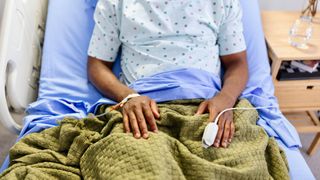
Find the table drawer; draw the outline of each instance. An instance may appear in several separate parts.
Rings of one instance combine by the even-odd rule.
[[[320,109],[320,86],[298,86],[282,87],[276,86],[275,89],[275,94],[278,99],[281,108],[286,108],[284,109],[293,108],[310,108],[314,109],[316,108]]]

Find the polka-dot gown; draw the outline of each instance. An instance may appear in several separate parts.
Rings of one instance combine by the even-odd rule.
[[[158,73],[183,68],[198,68],[212,73],[219,76],[221,67],[220,58],[218,57],[243,51],[246,49],[242,31],[241,10],[239,0],[99,0],[95,11],[94,18],[96,23],[88,51],[88,55],[105,61],[111,62],[115,61],[120,46],[122,47],[121,64],[124,82],[129,84],[138,79]]]

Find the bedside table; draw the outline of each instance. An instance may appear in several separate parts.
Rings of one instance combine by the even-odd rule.
[[[308,44],[309,48],[307,49],[299,49],[291,46],[288,41],[289,39],[289,31],[295,20],[299,18],[300,14],[299,12],[269,11],[264,11],[262,14],[262,18],[266,42],[267,44],[269,57],[271,62],[271,73],[275,88],[275,94],[278,99],[281,110],[296,128],[299,133],[317,133],[307,153],[312,155],[315,151],[317,146],[320,145],[320,123],[316,113],[320,108],[320,79],[306,80],[283,80],[279,81],[277,77],[282,61],[303,60],[320,60],[320,24],[313,24],[313,34]]]

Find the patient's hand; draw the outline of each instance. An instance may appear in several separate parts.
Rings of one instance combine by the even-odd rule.
[[[208,100],[206,100],[200,104],[196,114],[198,115],[202,114],[206,112],[209,112],[209,120],[210,122],[214,121],[214,118],[222,111],[227,108],[229,108],[233,107],[233,101],[227,96],[220,93],[216,96]],[[234,124],[233,121],[233,115],[232,111],[227,111],[220,116],[218,123],[219,128],[215,141],[214,145],[215,147],[219,147],[221,146],[226,148],[232,140],[235,130]]]
[[[140,138],[141,136],[146,139],[147,137],[148,139],[148,132],[147,123],[149,124],[150,128],[151,131],[155,132],[159,131],[158,130],[155,120],[159,118],[160,116],[157,105],[155,101],[146,96],[138,96],[140,97],[135,97],[131,99],[127,102],[124,105],[122,110],[124,127],[127,134],[128,133],[133,132],[135,138]]]

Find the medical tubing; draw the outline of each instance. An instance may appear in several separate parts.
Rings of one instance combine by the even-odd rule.
[[[103,113],[98,115],[94,115],[94,117],[98,118],[104,116],[110,112],[118,108],[116,106],[119,104],[116,105],[111,107],[111,109],[106,111],[106,112]]]
[[[251,107],[253,108],[242,107],[236,108],[238,107],[234,108],[229,108],[225,109],[218,114],[216,118],[215,118],[213,123],[217,124],[221,115],[224,115],[222,114],[228,111],[239,110],[254,110],[265,109],[274,108],[278,108],[278,106],[260,106],[258,107]]]
[[[103,116],[114,110],[118,109],[119,107],[123,107],[124,104],[132,98],[140,96],[141,95],[137,93],[134,93],[130,94],[123,99],[122,101],[115,105],[111,107],[111,110],[110,110],[98,115],[95,115],[96,118],[102,117]]]

